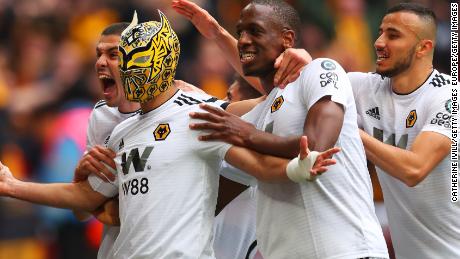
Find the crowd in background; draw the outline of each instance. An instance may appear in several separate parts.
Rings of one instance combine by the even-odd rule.
[[[189,82],[220,98],[224,98],[228,86],[232,81],[234,72],[214,44],[202,38],[189,22],[170,9],[171,0],[97,0],[0,0],[0,88],[0,159],[20,179],[44,182],[72,182],[74,168],[85,148],[87,118],[97,100],[102,99],[94,68],[96,42],[102,29],[112,22],[130,21],[134,10],[138,12],[140,21],[157,20],[155,9],[161,9],[170,20],[181,41],[181,55],[176,78]],[[373,42],[376,38],[380,21],[386,8],[400,1],[358,0],[290,0],[291,4],[300,12],[302,18],[301,45],[314,57],[329,57],[335,59],[348,71],[373,71],[375,58]],[[47,208],[6,198],[0,198],[0,258],[95,258],[101,226],[95,221],[83,223],[77,222],[69,211]],[[450,20],[449,1],[417,1],[435,10],[438,20],[438,34],[435,55],[435,66],[440,72],[449,73],[450,41]],[[209,12],[233,35],[240,10],[249,2],[242,0],[194,0]],[[375,198],[381,200],[381,195],[377,192]]]

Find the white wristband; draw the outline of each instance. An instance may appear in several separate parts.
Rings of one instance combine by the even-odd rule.
[[[314,165],[319,154],[319,152],[315,151],[311,151],[305,159],[301,160],[299,156],[291,160],[286,167],[286,171],[288,178],[292,181],[297,183],[304,182],[306,181],[304,180],[312,181],[316,180],[316,176],[311,176],[310,171]]]

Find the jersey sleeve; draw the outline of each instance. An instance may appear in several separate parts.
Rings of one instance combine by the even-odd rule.
[[[435,96],[426,108],[427,119],[421,131],[430,131],[439,133],[447,137],[452,138],[451,133],[451,121],[452,111],[451,107],[452,101],[450,94],[450,89],[448,89]]]
[[[360,104],[361,98],[359,97],[366,96],[362,93],[366,83],[365,83],[368,79],[368,73],[356,72],[348,72],[347,75],[350,81],[351,86],[356,107],[361,107],[361,102]],[[358,127],[362,129],[363,129],[363,122],[362,124],[364,114],[362,114],[361,110],[357,108],[357,117]]]
[[[207,94],[192,92],[183,92],[185,93],[181,94],[182,97],[186,96],[189,98],[189,102],[204,103],[218,107],[219,107],[225,110],[229,104],[229,102],[225,101],[209,95]]]
[[[211,105],[220,107],[221,108],[225,110],[226,110],[227,106],[228,108],[229,102],[222,100],[218,99],[215,97],[208,96],[210,97],[208,98],[204,98],[201,100],[205,103],[211,104]]]
[[[192,144],[192,148],[201,155],[205,157],[216,157],[220,159],[224,159],[227,152],[232,145],[230,144],[219,141],[201,141],[197,138],[201,135],[205,135],[211,133],[210,131],[206,131],[202,130],[201,131],[193,130],[189,130],[190,138]],[[192,119],[191,118],[190,123],[199,123],[203,122],[202,120]]]
[[[86,150],[88,150],[95,146],[97,144],[96,141],[95,132],[96,128],[95,127],[96,121],[95,114],[95,110],[93,109],[89,118],[87,130],[86,135]]]
[[[94,191],[98,192],[106,197],[113,197],[117,195],[118,193],[118,176],[115,172],[115,180],[113,181],[108,180],[107,182],[103,180],[97,176],[93,174],[89,175],[88,177],[88,181],[90,185]],[[116,132],[118,131],[118,124],[114,129],[108,142],[107,147],[108,148],[115,151]]]
[[[232,145],[230,144],[219,141],[202,141],[198,140],[198,136],[205,135],[211,133],[210,131],[200,130],[188,130],[191,143],[193,149],[201,155],[207,158],[212,157],[216,157],[223,160],[227,152]],[[189,124],[194,123],[201,123],[205,121],[196,119],[190,118]],[[219,102],[208,102],[208,104],[216,107],[220,107]],[[201,112],[203,110],[196,110]]]
[[[301,97],[308,110],[319,100],[325,96],[331,96],[331,100],[342,105],[345,109],[346,105],[348,92],[350,89],[350,82],[343,68],[336,62],[330,59],[317,59],[303,69],[300,79],[301,86],[299,88]]]
[[[368,73],[356,72],[348,72],[347,75],[350,81],[355,101],[359,101],[359,98],[356,97],[358,97],[362,94],[362,90],[365,86],[366,83],[365,83],[368,79]]]
[[[88,181],[93,190],[105,196],[110,198],[116,196],[118,193],[118,179],[116,176],[116,179],[112,182],[110,181],[106,182],[101,179],[97,176],[93,174],[92,174],[88,176]]]
[[[241,184],[247,186],[256,186],[257,184],[257,179],[254,177],[236,168],[229,164],[225,161],[223,161],[220,167],[219,172],[220,175],[230,180]]]

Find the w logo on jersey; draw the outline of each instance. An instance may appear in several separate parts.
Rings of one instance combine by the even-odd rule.
[[[374,138],[375,138],[386,144],[387,144],[404,149],[406,149],[408,141],[408,134],[401,135],[400,139],[399,139],[397,144],[396,142],[396,136],[394,133],[388,136],[388,137],[385,141],[384,138],[384,131],[380,129],[374,127],[373,130],[373,134]]]
[[[144,149],[144,150],[141,156],[139,154],[139,149],[137,148],[130,150],[128,157],[126,152],[123,153],[121,158],[122,160],[121,165],[123,174],[126,175],[129,173],[129,168],[131,167],[131,163],[134,167],[135,172],[140,172],[144,171],[147,162],[153,149],[153,146],[149,146]]]

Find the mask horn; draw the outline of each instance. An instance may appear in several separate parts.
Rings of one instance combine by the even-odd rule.
[[[133,17],[131,22],[129,26],[123,31],[121,35],[123,35],[128,31],[132,29],[132,28],[138,24],[138,20],[137,13],[138,12],[134,11]]]
[[[170,28],[170,24],[168,19],[166,17],[164,13],[159,10],[158,10],[160,18],[161,18],[161,23],[162,27],[166,27],[168,29]]]

